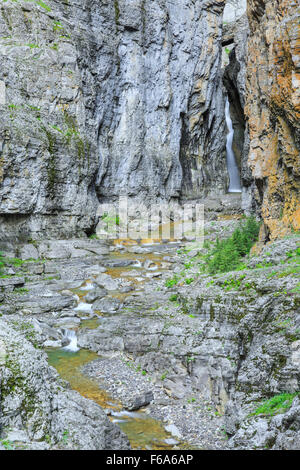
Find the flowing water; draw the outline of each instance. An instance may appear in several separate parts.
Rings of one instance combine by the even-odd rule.
[[[233,142],[234,132],[233,126],[230,114],[230,104],[227,96],[225,110],[226,121],[228,129],[226,149],[227,153],[227,166],[230,179],[230,184],[227,192],[233,193],[237,193],[241,192],[240,174],[232,146]]]
[[[104,391],[98,383],[82,373],[81,369],[86,364],[100,357],[92,351],[77,348],[77,341],[76,332],[71,330],[65,330],[64,334],[66,339],[70,341],[68,345],[60,349],[52,349],[47,351],[49,360],[49,364],[55,367],[62,378],[68,381],[73,389],[77,391],[83,396],[94,401],[105,409],[110,409],[111,417],[111,421],[116,423],[125,433],[128,436],[132,449],[141,449],[166,450],[172,449],[174,445],[181,449],[189,449],[187,444],[180,442],[167,432],[161,422],[150,417],[142,410],[134,413],[122,410],[122,404],[110,397],[106,391]],[[142,263],[146,259],[156,262],[160,269],[163,255],[149,253],[141,255],[112,253],[109,260],[124,259],[135,260],[139,262],[135,268],[131,265],[127,267],[110,267],[107,272],[113,277],[118,277],[120,270],[129,273],[131,269],[141,269]],[[79,288],[73,290],[78,296],[79,300],[76,310],[87,314],[91,310],[91,306],[85,302],[85,295],[93,288],[92,280],[86,282]],[[98,327],[101,320],[98,316],[82,321],[80,328],[84,328],[93,329]]]
[[[63,338],[69,342],[63,349],[67,351],[74,352],[80,351],[79,350],[77,343],[77,339],[76,332],[72,330],[67,330],[66,328]]]

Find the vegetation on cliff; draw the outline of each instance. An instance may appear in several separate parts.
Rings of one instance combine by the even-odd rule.
[[[232,236],[221,241],[217,239],[215,247],[207,254],[207,263],[206,268],[209,273],[213,274],[232,271],[242,266],[241,265],[241,259],[250,252],[251,248],[258,239],[259,229],[260,225],[253,216],[240,224],[240,226],[233,232]]]

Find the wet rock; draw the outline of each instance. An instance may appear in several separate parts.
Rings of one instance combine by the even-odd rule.
[[[152,272],[150,273],[146,273],[146,277],[151,278],[161,277],[162,276],[162,272]]]
[[[99,299],[100,299],[106,296],[108,292],[106,289],[97,288],[89,292],[88,293],[85,297],[85,301],[89,303],[92,303]]]
[[[182,438],[182,435],[176,425],[172,424],[165,426],[165,429],[169,432],[175,437],[180,438]]]
[[[116,267],[125,267],[130,266],[136,263],[135,262],[134,260],[129,260],[123,259],[125,260],[119,259],[121,260],[112,260],[108,261],[105,263],[107,267],[113,268]]]
[[[62,341],[54,341],[48,340],[43,343],[43,347],[48,348],[61,348],[62,346]]]
[[[156,264],[157,263],[154,263],[151,259],[150,261],[149,259],[145,261],[144,264],[144,268],[147,269],[156,268],[156,269],[158,268]]]
[[[134,289],[134,287],[132,286],[125,286],[123,287],[119,290],[121,294],[122,293],[128,293],[133,291]]]
[[[130,411],[134,411],[139,409],[150,404],[154,399],[153,391],[149,391],[139,395],[130,398],[128,402],[124,404],[124,407]]]
[[[93,305],[94,312],[95,311],[99,311],[103,313],[111,313],[109,314],[115,313],[121,308],[122,304],[120,300],[116,298],[111,297],[107,297],[105,298],[96,300]]]
[[[66,296],[72,296],[73,298],[74,294],[71,292],[73,291],[67,290],[63,290],[62,292],[61,290],[61,295]]]
[[[41,322],[37,322],[36,320],[33,320],[33,324],[36,331],[38,332],[42,332],[44,336],[46,336],[51,342],[51,340],[60,341],[62,336],[60,332],[45,323]]]
[[[55,321],[55,327],[59,328],[63,328],[70,329],[77,328],[81,322],[81,320],[80,318],[68,317],[62,317],[64,318],[60,318]]]
[[[56,372],[53,368],[48,366],[46,355],[39,350],[35,349],[27,339],[0,320],[0,339],[9,353],[9,361],[1,364],[1,387],[2,393],[0,398],[1,406],[1,436],[5,441],[9,435],[14,446],[14,439],[28,442],[32,448],[45,448],[44,442],[46,442],[46,448],[99,450],[104,449],[129,449],[129,442],[120,429],[110,422],[101,408],[97,404],[82,397],[77,392],[65,389]],[[15,385],[11,387],[12,380]]]
[[[44,289],[40,294],[36,293],[24,294],[24,296],[19,296],[16,300],[15,304],[15,308],[26,309],[33,313],[37,314],[42,313],[53,311],[60,311],[66,308],[75,307],[77,303],[73,297],[65,296],[59,294],[55,294],[52,292],[48,292]]]
[[[94,282],[99,286],[109,291],[113,290],[117,290],[119,286],[119,282],[108,275],[103,273],[104,274],[101,274],[96,278]]]

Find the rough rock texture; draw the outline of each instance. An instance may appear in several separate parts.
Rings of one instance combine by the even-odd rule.
[[[77,392],[66,389],[64,384],[58,379],[58,375],[53,368],[48,366],[45,353],[36,349],[31,343],[34,339],[34,331],[27,332],[28,340],[11,326],[1,320],[0,327],[0,438],[9,443],[15,448],[42,449],[40,450],[55,448],[96,450],[105,449],[129,449],[129,443],[119,428],[110,422],[100,407],[95,403],[84,398]]]
[[[213,402],[216,410],[225,416],[226,431],[230,437],[229,445],[234,448],[297,448],[299,441],[298,402],[287,412],[279,416],[249,416],[260,404],[270,398],[283,393],[296,394],[300,389],[299,361],[300,356],[299,259],[296,252],[300,237],[269,243],[258,257],[253,256],[247,260],[247,269],[215,276],[199,275],[199,256],[183,257],[181,263],[174,267],[173,276],[178,275],[177,285],[172,288],[166,288],[165,280],[168,274],[164,275],[162,280],[152,280],[141,292],[126,298],[122,309],[112,316],[103,317],[98,328],[90,331],[82,329],[78,334],[78,345],[108,356],[120,351],[135,360],[135,364],[149,373],[154,381],[161,383],[165,391],[172,397],[181,399],[192,394]],[[205,226],[207,231],[220,236],[220,226],[213,224]],[[232,221],[230,226],[224,223],[224,233],[228,236],[228,229],[233,230]],[[186,278],[191,285],[186,286]]]
[[[170,3],[165,0],[121,0],[100,2],[84,1],[64,2],[50,0],[46,3],[9,0],[0,4],[0,54],[1,60],[0,83],[0,238],[67,237],[91,231],[95,225],[98,198],[111,200],[121,192],[140,197],[167,198],[221,192],[226,188],[226,170],[223,106],[220,71],[223,0],[180,0]]]
[[[292,229],[300,230],[300,125],[300,81],[299,20],[300,8],[298,2],[287,0],[249,0],[248,5],[248,17],[250,25],[250,33],[248,45],[247,86],[245,113],[247,118],[250,144],[248,161],[254,180],[253,191],[257,206],[261,209],[265,227],[261,234],[262,239],[275,238],[283,235]]]
[[[84,51],[89,45],[90,29],[84,21],[79,21],[81,9],[77,6],[78,16],[72,21],[62,17],[67,4],[51,1],[49,5],[40,6],[35,2],[1,2],[0,19],[0,48],[1,64],[0,81],[5,84],[5,104],[0,105],[0,190],[1,238],[11,239],[25,237],[31,234],[34,238],[54,234],[66,236],[89,229],[93,225],[97,200],[93,183],[97,169],[97,155],[95,143],[95,128],[93,118],[93,110],[88,107],[88,85],[92,86],[90,79],[85,87],[85,66],[80,47],[80,40]]]
[[[224,29],[223,40],[228,43],[233,43],[233,48],[229,55],[229,63],[225,69],[223,77],[223,81],[230,103],[230,112],[234,129],[233,148],[240,170],[242,187],[242,200],[241,207],[247,213],[252,213],[255,209],[255,204],[253,200],[252,188],[253,178],[251,170],[248,165],[249,146],[250,144],[248,130],[246,124],[245,110],[246,90],[247,59],[248,55],[248,48],[249,26],[247,15],[245,13],[237,22],[226,25]]]
[[[204,194],[212,190],[212,181],[214,181],[214,190],[224,191],[224,171],[225,167],[224,142],[223,102],[220,79],[220,65],[221,53],[220,46],[222,13],[225,2],[209,0],[202,1],[176,0],[172,2],[143,0],[119,1],[115,5],[115,17],[107,6],[99,9],[106,12],[107,22],[105,26],[109,36],[114,30],[114,41],[110,41],[110,56],[99,58],[98,67],[103,68],[103,60],[108,61],[107,80],[101,85],[98,115],[99,129],[98,133],[99,171],[97,182],[97,189],[99,198],[111,200],[122,192],[135,196],[157,198],[166,198]]]
[[[229,56],[230,63],[226,68],[224,72],[223,80],[228,96],[230,104],[230,112],[234,130],[233,149],[240,169],[243,169],[243,158],[245,135],[245,118],[244,114],[245,98],[246,88],[245,90],[246,69],[247,43],[249,28],[247,16],[243,15],[239,20],[230,27],[227,25],[222,40],[233,41],[234,47]],[[240,177],[244,180],[243,170]]]

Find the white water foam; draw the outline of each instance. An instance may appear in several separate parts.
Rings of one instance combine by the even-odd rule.
[[[72,352],[76,352],[80,349],[77,344],[77,337],[75,331],[71,330],[65,330],[64,338],[68,339],[70,341],[68,345],[63,348],[64,350]]]
[[[86,312],[92,313],[93,312],[92,308],[92,304],[89,304],[84,302],[80,302],[76,308],[74,309],[75,311]]]
[[[232,147],[234,132],[233,126],[230,114],[230,106],[228,96],[226,100],[225,113],[226,121],[228,129],[226,149],[227,153],[227,166],[230,179],[230,184],[227,192],[234,193],[239,193],[242,191],[241,187],[239,170],[237,164],[236,159]]]

